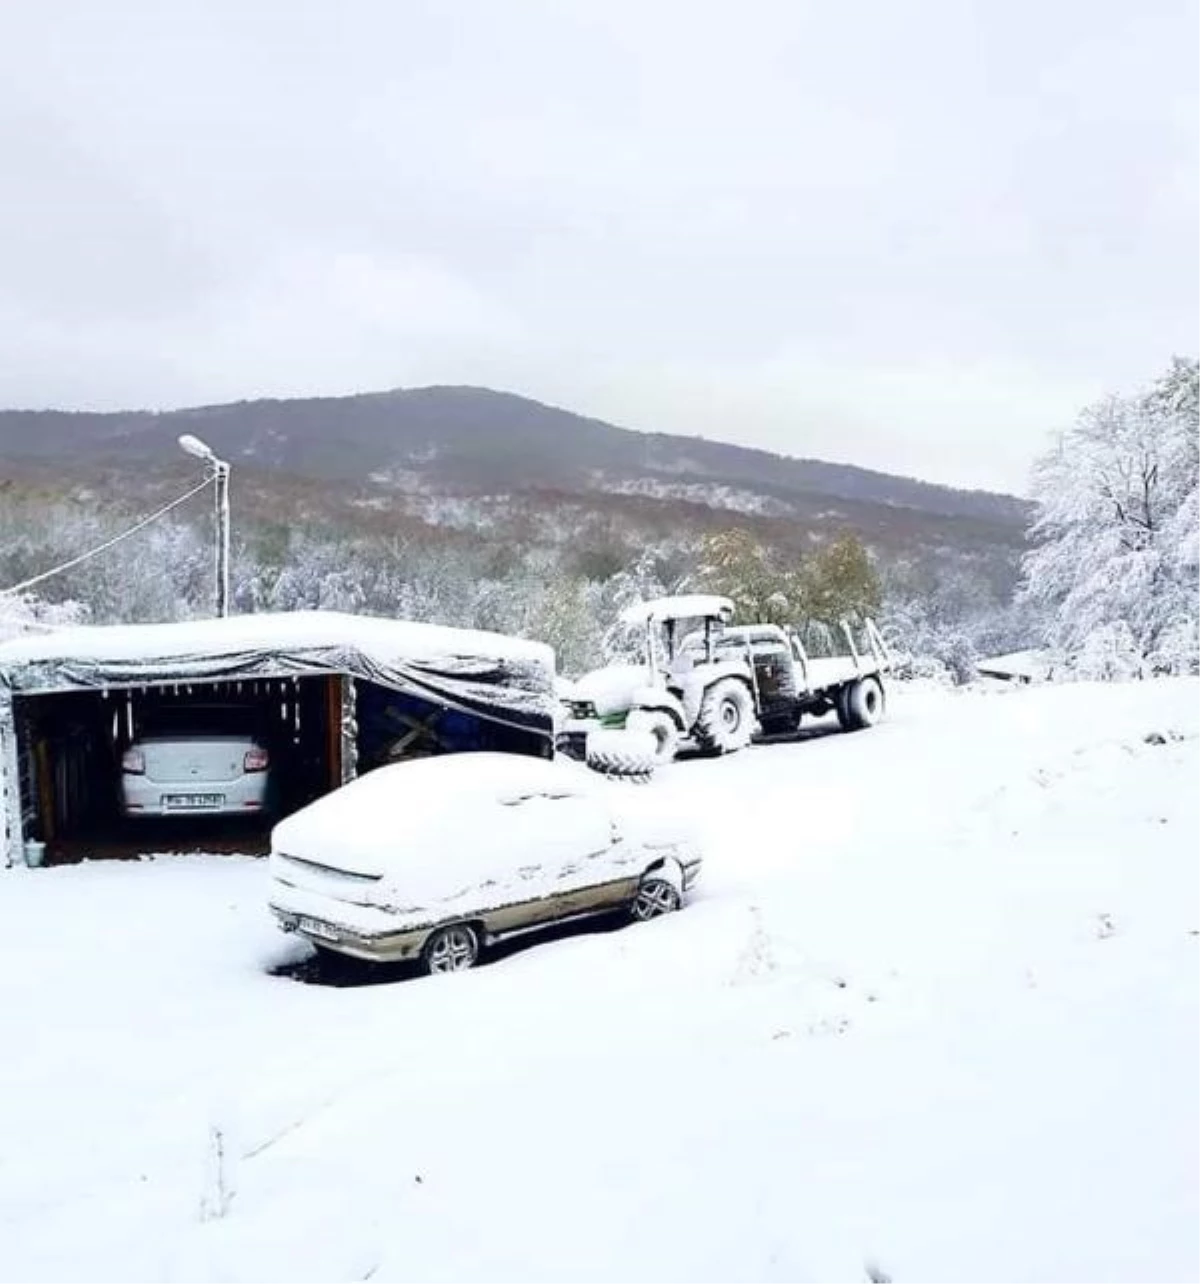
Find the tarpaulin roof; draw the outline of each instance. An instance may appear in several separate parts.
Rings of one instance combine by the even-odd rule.
[[[0,686],[14,694],[331,673],[342,673],[457,707],[499,723],[549,733],[554,709],[554,652],[546,645],[487,632],[323,611],[306,611],[158,624],[74,627],[0,643]]]

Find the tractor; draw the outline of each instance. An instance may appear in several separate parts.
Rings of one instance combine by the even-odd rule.
[[[681,740],[686,737],[704,753],[727,754],[746,747],[757,728],[755,677],[749,654],[718,647],[718,642],[734,612],[733,602],[724,597],[697,594],[661,598],[631,606],[621,616],[622,624],[639,634],[641,663],[614,664],[585,675],[564,692],[564,709],[557,740],[559,751],[587,761],[590,766],[611,774],[637,774],[673,759]],[[619,730],[637,735],[615,735]]]

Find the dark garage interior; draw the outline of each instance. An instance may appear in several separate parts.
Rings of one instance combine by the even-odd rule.
[[[518,732],[425,698],[362,680],[352,682],[353,718],[342,736],[343,685],[352,681],[338,673],[241,681],[57,692],[14,698],[14,714],[25,797],[25,834],[46,843],[46,864],[70,863],[85,858],[134,857],[148,850],[266,852],[271,824],[342,784],[346,770],[358,774],[388,763],[429,754],[511,748]],[[163,725],[251,732],[269,753],[268,810],[254,816],[153,815],[131,818],[121,814],[119,791],[123,754],[137,739]]]
[[[132,688],[59,692],[14,698],[14,711],[26,806],[25,833],[46,843],[46,863],[68,862],[83,857],[134,855],[148,849],[266,851],[271,820],[299,808],[341,782],[340,680],[336,675]],[[179,728],[188,727],[191,714],[206,732],[219,731],[224,721],[231,732],[250,728],[269,752],[270,806],[265,814],[245,817],[189,815],[125,818],[118,803],[122,756],[134,740],[164,724],[164,714]]]

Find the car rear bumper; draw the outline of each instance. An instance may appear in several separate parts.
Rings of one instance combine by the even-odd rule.
[[[122,814],[127,817],[150,817],[211,815],[224,816],[261,814],[267,810],[268,782],[267,772],[257,772],[226,780],[210,780],[163,781],[143,775],[123,774],[121,779],[120,800]]]
[[[304,937],[316,945],[368,961],[383,962],[400,961],[417,957],[430,930],[429,924],[397,926],[395,913],[374,907],[344,902],[276,880],[272,885],[269,908],[282,929]]]

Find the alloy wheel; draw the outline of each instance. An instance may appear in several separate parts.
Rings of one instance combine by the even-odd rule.
[[[476,960],[478,949],[476,937],[471,928],[464,925],[443,928],[431,941],[426,952],[428,970],[432,973],[444,973],[464,971],[470,968]]]
[[[680,897],[676,888],[668,881],[656,877],[642,881],[632,906],[633,917],[641,922],[678,910],[680,906]]]

